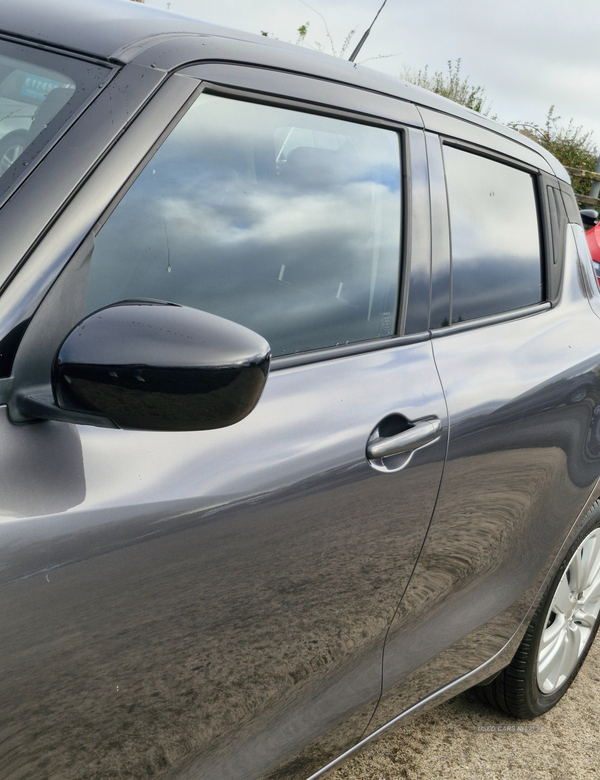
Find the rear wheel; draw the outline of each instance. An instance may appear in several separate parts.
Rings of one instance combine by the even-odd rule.
[[[540,606],[536,612],[513,660],[495,679],[477,690],[485,701],[515,717],[529,719],[545,713],[559,701],[575,678],[588,652],[598,628],[600,611],[600,503],[596,503],[588,515],[583,528],[565,556]]]

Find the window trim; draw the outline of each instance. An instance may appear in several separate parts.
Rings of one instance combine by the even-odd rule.
[[[557,178],[548,174],[542,173],[539,179],[539,196],[542,207],[541,212],[547,261],[546,270],[546,300],[550,301],[553,306],[557,304],[560,294],[564,261],[565,243],[559,236],[556,242],[552,225],[552,208],[550,204],[550,188],[558,193],[557,211],[563,210],[564,226],[568,224],[569,220],[564,201],[564,195]],[[556,216],[560,224],[561,216],[557,213]]]
[[[280,370],[285,368],[322,362],[332,359],[345,357],[417,343],[428,341],[432,337],[428,331],[422,333],[380,338],[356,342],[346,345],[327,347],[289,355],[282,355],[272,359],[270,371]]]
[[[158,137],[151,146],[112,197],[108,205],[93,223],[90,229],[95,237],[109,218],[155,154],[203,91],[203,84],[199,84],[185,100],[169,122],[163,129]]]
[[[531,174],[538,175],[543,172],[534,166],[517,158],[511,157],[502,152],[478,145],[468,141],[454,138],[440,134],[439,136],[443,146],[448,146],[502,163]]]
[[[552,309],[552,304],[546,300],[542,302],[510,311],[453,324],[446,327],[431,330],[430,334],[433,339],[442,337],[465,331],[509,321],[524,318],[542,313]]]
[[[430,286],[429,315],[428,321],[430,330],[434,330],[432,326],[432,316],[434,300],[434,281],[437,272],[442,271],[448,278],[441,280],[441,285],[436,281],[436,293],[442,297],[448,323],[451,324],[451,317],[450,306],[452,285],[451,243],[449,206],[442,145],[442,138],[437,134],[426,130],[425,135],[428,167],[429,193],[431,222],[431,263]],[[436,187],[440,193],[440,198],[435,197]]]

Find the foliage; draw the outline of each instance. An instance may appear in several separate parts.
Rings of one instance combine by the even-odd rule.
[[[449,60],[447,64],[447,72],[439,71],[430,76],[428,70],[428,66],[417,71],[409,68],[405,69],[402,75],[404,80],[448,98],[469,108],[485,115],[489,114],[490,107],[484,108],[486,100],[484,87],[471,85],[468,76],[461,77],[461,61],[459,57],[454,64]]]
[[[560,117],[554,115],[554,106],[551,106],[546,117],[545,125],[540,126],[530,122],[509,122],[509,126],[527,135],[555,155],[565,166],[594,170],[598,157],[598,150],[592,139],[592,132],[585,132],[582,126],[575,126],[572,118],[566,126],[559,126]],[[437,71],[430,75],[428,66],[418,70],[406,67],[401,75],[404,80],[452,100],[486,116],[490,113],[490,106],[486,106],[487,97],[483,86],[469,83],[469,76],[461,76],[461,58],[454,62],[448,59],[446,71]],[[322,14],[303,0],[301,2],[321,17],[332,54],[339,57],[345,56],[356,30],[351,30],[345,38],[341,47],[338,51],[329,30],[326,20]],[[296,44],[323,51],[325,47],[317,41],[312,42],[307,41],[310,23],[308,21],[297,28]],[[579,194],[587,194],[590,182],[574,178],[573,184],[575,192]],[[396,55],[381,55],[368,59],[378,59],[383,57]],[[262,35],[271,36],[268,32],[262,31]]]
[[[592,131],[585,132],[582,126],[575,126],[572,118],[566,126],[559,126],[560,117],[554,115],[554,106],[551,106],[546,117],[545,125],[541,126],[528,122],[519,123],[515,122],[509,123],[511,127],[527,135],[548,150],[566,166],[590,170],[594,170],[598,157],[598,149],[592,139]],[[589,182],[574,179],[574,190],[580,194],[587,194],[589,189]]]
[[[566,166],[590,170],[594,170],[598,157],[598,149],[592,139],[592,131],[585,132],[582,126],[575,125],[572,118],[566,126],[559,124],[561,117],[554,114],[554,106],[551,106],[543,126],[528,122],[509,122],[509,126],[530,137],[553,154]],[[405,80],[444,96],[485,115],[489,115],[489,108],[485,108],[486,97],[484,87],[470,85],[468,77],[461,77],[461,60],[457,59],[454,64],[449,60],[447,72],[437,72],[430,76],[427,67],[418,71],[408,69],[403,73]],[[574,178],[573,185],[575,192],[579,194],[589,194],[589,181]]]
[[[294,43],[300,46],[306,46],[317,51],[324,52],[326,48],[330,48],[332,56],[343,58],[346,56],[350,43],[356,31],[355,29],[349,31],[345,37],[340,48],[338,49],[330,32],[325,18],[316,10],[309,7],[322,18],[326,36],[328,40],[328,46],[326,47],[317,40],[309,41],[308,37],[310,22],[308,21],[301,25],[297,29],[297,37]],[[261,30],[261,35],[268,37],[274,37],[270,32]]]
[[[296,43],[298,45],[302,45],[306,38],[308,32],[308,28],[311,22],[307,22],[299,27],[297,31],[298,33],[298,37]]]

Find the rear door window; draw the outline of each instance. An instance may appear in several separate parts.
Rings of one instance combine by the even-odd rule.
[[[452,291],[452,323],[460,322],[509,311],[540,302],[543,294],[542,260],[535,180],[531,174],[497,161],[446,145],[443,149],[448,195],[451,235]]]
[[[353,122],[202,93],[131,186],[99,232],[92,258],[87,307],[90,312],[121,299],[142,298],[166,300],[202,309],[240,323],[265,336],[276,356],[395,335],[398,294],[401,228],[401,179],[399,137],[396,132]]]

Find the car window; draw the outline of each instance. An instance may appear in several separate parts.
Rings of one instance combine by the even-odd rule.
[[[141,297],[166,300],[202,309],[247,326],[269,340],[274,356],[394,335],[398,295],[401,222],[400,156],[398,135],[392,131],[276,107],[201,94],[132,185],[98,233],[92,258],[86,311],[90,312],[119,300]]]
[[[452,268],[452,323],[513,310],[542,301],[542,269],[539,224],[533,175],[499,162],[449,146],[444,146],[444,157],[450,217]]]
[[[107,68],[72,58],[14,44],[0,40],[0,194],[7,190],[23,173],[40,151],[75,111],[107,77],[110,72]]]

